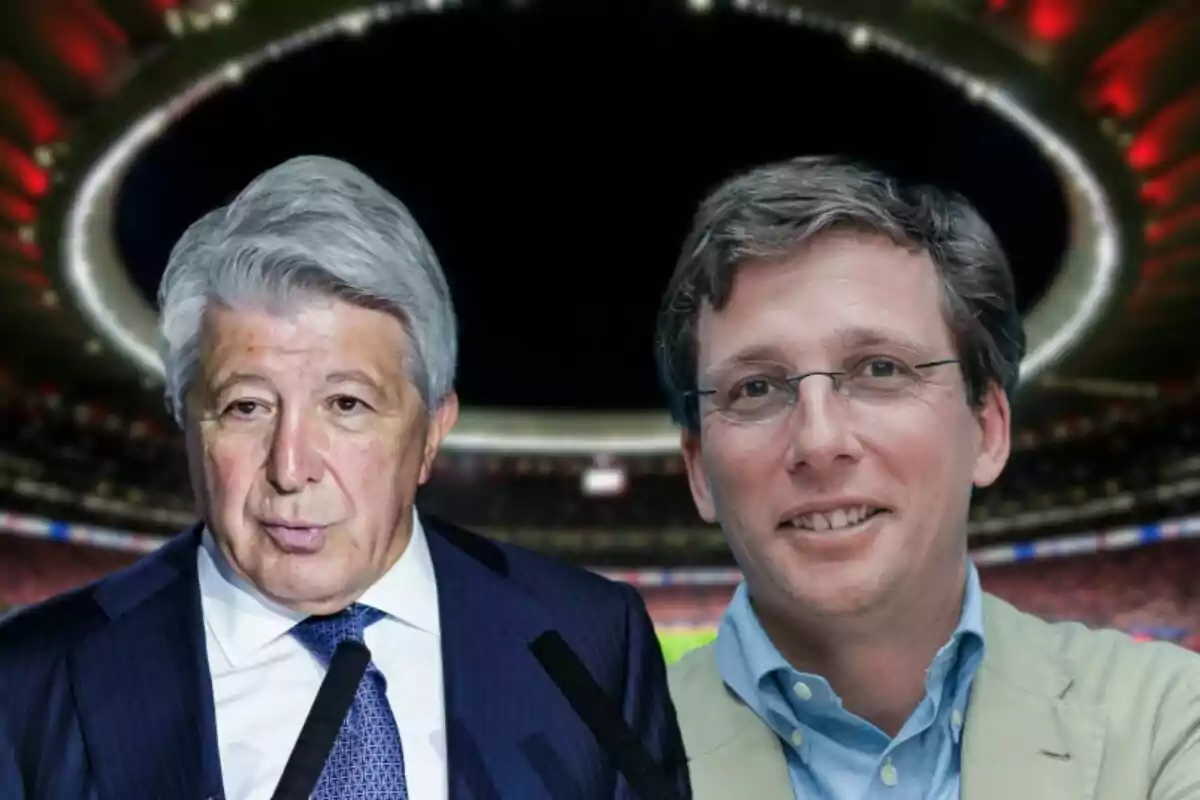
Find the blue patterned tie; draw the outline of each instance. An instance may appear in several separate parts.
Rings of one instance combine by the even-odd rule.
[[[386,697],[386,679],[372,662],[368,667],[311,800],[407,800],[403,753],[398,727]],[[382,618],[385,613],[364,604],[355,604],[334,615],[309,617],[294,628],[291,633],[327,668],[338,644],[347,639],[362,642],[365,628]]]

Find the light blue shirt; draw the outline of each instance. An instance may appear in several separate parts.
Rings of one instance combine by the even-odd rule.
[[[939,650],[926,674],[926,694],[894,740],[870,722],[846,711],[825,678],[796,671],[785,660],[764,631],[751,604],[744,583],[738,587],[720,625],[716,646],[717,665],[726,685],[778,734],[783,744],[796,800],[959,800],[961,736],[972,682],[983,657],[984,641],[981,586],[975,565],[969,565],[963,607],[958,626],[947,644]]]

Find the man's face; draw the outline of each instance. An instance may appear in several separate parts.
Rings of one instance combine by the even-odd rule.
[[[957,363],[903,371],[914,377],[908,391],[879,394],[839,392],[830,378],[815,374],[799,383],[797,403],[764,422],[735,421],[715,410],[710,398],[700,398],[701,431],[682,438],[694,499],[703,518],[721,523],[757,604],[776,616],[813,618],[858,615],[961,577],[971,485],[989,485],[1001,471],[1009,451],[1008,406],[1002,390],[991,390],[982,409],[972,410]],[[883,238],[849,233],[824,235],[790,258],[746,265],[737,276],[729,304],[720,313],[704,307],[698,325],[698,383],[701,391],[717,385],[743,387],[738,393],[760,394],[762,384],[737,383],[752,375],[794,376],[819,370],[890,376],[909,366],[957,358],[952,335],[944,319],[939,277],[928,255],[908,251]]]
[[[403,368],[408,339],[401,323],[392,316],[336,300],[313,298],[283,316],[260,311],[210,308],[205,317],[200,371],[189,396],[187,434],[190,466],[203,512],[218,545],[235,570],[275,602],[308,613],[334,613],[351,603],[398,560],[411,536],[411,511],[417,486],[427,480],[438,447],[457,417],[457,399],[452,395],[431,416]]]

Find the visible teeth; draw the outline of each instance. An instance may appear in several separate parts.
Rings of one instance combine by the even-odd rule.
[[[873,514],[873,510],[865,506],[860,506],[837,509],[831,512],[823,513],[816,512],[800,516],[792,520],[792,525],[798,528],[821,532],[829,530],[836,530],[855,526]]]

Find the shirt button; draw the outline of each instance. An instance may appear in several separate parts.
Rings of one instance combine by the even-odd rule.
[[[883,784],[888,787],[893,787],[897,785],[898,781],[898,774],[896,769],[889,758],[882,767],[880,773],[880,778]]]
[[[951,726],[956,729],[961,728],[963,721],[963,715],[959,709],[954,709],[951,714]]]
[[[797,729],[791,733],[791,741],[794,746],[798,748],[802,746],[804,741],[804,736],[801,730]]]
[[[796,682],[793,689],[798,698],[806,701],[812,698],[812,691],[810,687],[803,682]]]

